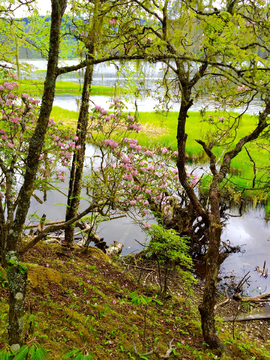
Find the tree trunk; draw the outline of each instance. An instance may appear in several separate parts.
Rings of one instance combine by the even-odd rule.
[[[78,121],[77,126],[77,130],[76,134],[78,138],[77,144],[81,147],[77,151],[73,156],[72,169],[71,167],[69,186],[68,199],[67,203],[66,218],[65,220],[67,221],[76,216],[80,202],[80,197],[82,185],[82,179],[84,163],[85,149],[88,122],[90,90],[92,81],[93,69],[93,65],[88,65],[85,71],[84,82],[82,95],[82,99]],[[75,223],[66,228],[65,233],[65,239],[68,243],[72,243],[74,239],[74,231]]]
[[[204,340],[212,349],[216,349],[220,348],[221,351],[230,354],[228,350],[218,337],[216,333],[215,326],[214,308],[216,303],[217,280],[219,268],[222,261],[219,252],[222,229],[220,222],[220,218],[219,199],[220,195],[219,188],[218,174],[215,174],[210,189],[210,200],[211,212],[209,216],[209,237],[208,250],[206,256],[206,275],[203,299],[203,303],[198,307],[201,315],[201,321]]]
[[[23,342],[23,316],[24,308],[25,290],[27,279],[27,269],[20,263],[17,255],[18,245],[30,204],[30,200],[34,189],[36,176],[39,164],[39,158],[43,146],[54,98],[59,53],[60,37],[61,21],[67,5],[67,0],[52,0],[51,26],[50,33],[50,46],[46,76],[40,112],[34,134],[30,141],[23,184],[19,192],[17,200],[17,207],[14,221],[10,216],[5,225],[6,233],[1,242],[2,261],[7,271],[10,293],[9,325],[8,330],[10,346],[14,349],[19,349]]]
[[[27,277],[27,268],[20,264],[15,252],[11,251],[6,255],[7,271],[7,275],[10,293],[9,302],[9,314],[8,323],[9,321],[8,329],[9,339],[9,343],[13,351],[17,350],[24,344],[23,329],[24,304],[26,291]]]
[[[203,218],[205,225],[209,227],[209,246],[206,258],[206,277],[203,302],[199,309],[201,314],[202,324],[202,329],[205,342],[212,348],[216,349],[220,348],[224,352],[228,354],[229,352],[225,345],[221,342],[217,335],[215,330],[214,307],[216,303],[216,289],[217,279],[220,263],[219,249],[221,232],[219,202],[219,178],[217,172],[214,178],[210,190],[210,201],[211,209],[210,214],[204,209],[191,185],[188,181],[185,165],[185,158],[187,134],[185,132],[185,128],[188,110],[192,106],[191,91],[187,83],[182,82],[182,97],[178,120],[177,138],[178,144],[178,156],[177,165],[179,173],[179,179],[181,184],[185,190],[196,213]]]

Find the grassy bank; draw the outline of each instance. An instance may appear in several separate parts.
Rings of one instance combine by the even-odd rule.
[[[60,81],[56,81],[56,94],[79,95],[81,95],[82,91],[82,85],[76,82]],[[33,96],[42,96],[43,93],[44,81],[38,80],[21,80],[21,87],[23,92],[27,92]],[[114,96],[115,87],[104,86],[91,86],[91,94],[93,95]]]
[[[72,250],[53,244],[47,245],[40,243],[22,258],[28,269],[28,282],[24,321],[25,321],[25,339],[32,344],[38,342],[48,353],[47,359],[60,359],[74,348],[83,349],[92,354],[92,359],[138,359],[134,352],[133,341],[139,353],[147,353],[159,344],[158,353],[164,355],[168,349],[170,341],[173,339],[174,350],[169,359],[186,359],[193,360],[220,359],[215,352],[210,351],[203,342],[200,324],[200,318],[197,306],[201,299],[201,290],[199,285],[194,286],[195,294],[191,294],[190,290],[185,289],[184,282],[178,274],[172,274],[176,285],[171,289],[174,295],[165,297],[160,295],[156,286],[144,285],[144,276],[140,276],[140,270],[130,273],[119,263],[113,263],[99,250],[91,248],[84,252],[76,247]],[[225,323],[218,317],[216,324],[219,335],[234,354],[233,359],[269,359],[270,349],[268,322],[261,321],[251,322],[242,326]],[[0,349],[6,349],[7,337],[7,328],[8,292],[6,284],[6,274],[0,266],[1,293],[0,302]],[[138,298],[148,299],[148,304],[132,301],[134,291],[138,293]],[[143,359],[159,358],[155,355]]]
[[[269,146],[266,140],[259,139],[251,143],[248,143],[242,151],[236,158],[232,160],[231,169],[231,173],[228,179],[232,186],[237,183],[240,190],[252,188],[254,176],[254,162],[256,165],[256,186],[260,185],[267,180],[268,173],[265,168],[269,161]],[[170,112],[167,117],[151,112],[143,112],[139,114],[139,120],[142,125],[142,131],[137,134],[133,134],[141,145],[147,148],[160,148],[164,146],[173,150],[177,150],[176,129],[177,131],[177,120],[178,112]],[[196,138],[205,141],[215,139],[216,128],[210,121],[204,121],[198,112],[190,112],[187,121],[187,154],[190,159],[197,160],[204,162],[208,160],[201,146],[196,142]],[[252,132],[257,123],[257,117],[250,115],[246,115],[241,118],[235,139],[225,148],[227,152],[243,136]],[[54,108],[52,116],[58,119],[63,119],[65,123],[76,125],[76,113],[67,111],[59,108]],[[216,146],[212,149],[218,158],[222,158],[223,147]],[[263,199],[268,194],[257,191],[258,198]],[[207,112],[207,119],[211,115],[217,117],[223,114],[217,114],[213,112]],[[220,123],[219,126],[225,126]],[[248,190],[245,194],[249,194]],[[253,190],[253,197],[255,193]]]

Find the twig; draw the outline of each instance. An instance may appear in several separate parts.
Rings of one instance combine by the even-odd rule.
[[[236,289],[240,289],[241,286],[247,281],[248,281],[248,280],[250,277],[250,275],[247,279],[248,274],[249,276],[250,271],[248,273],[244,275],[244,276],[240,281],[237,286]]]
[[[217,307],[222,306],[229,302],[231,300],[230,297],[229,297],[227,292],[229,284],[227,284],[227,287],[225,289],[226,300],[225,300],[220,303],[215,305],[214,309],[215,309],[216,311]]]
[[[135,354],[141,357],[146,357],[154,354],[157,350],[159,346],[159,344],[155,347],[157,348],[155,348],[149,352],[145,354],[141,354],[137,352],[139,351],[137,351],[135,343],[133,341],[133,345]]]
[[[141,354],[137,351],[135,343],[133,342],[134,351],[137,356],[141,357],[145,357],[150,356],[156,353],[160,358],[165,359],[169,358],[169,357],[172,352],[175,345],[172,345],[172,343],[174,340],[174,338],[173,337],[169,344],[169,347],[165,355],[158,354],[157,351],[159,347],[159,342],[157,345],[154,349],[149,352],[145,354]]]
[[[161,355],[159,354],[160,357],[164,359],[169,358],[170,355],[173,350],[173,347],[176,345],[172,345],[173,340],[174,341],[173,337],[169,344],[169,348],[166,353],[165,355]]]
[[[147,246],[143,244],[136,239],[133,239],[142,246],[144,247],[148,247]]]
[[[144,285],[145,285],[147,280],[149,276],[155,272],[155,270],[151,272],[147,274],[147,275],[144,281]]]

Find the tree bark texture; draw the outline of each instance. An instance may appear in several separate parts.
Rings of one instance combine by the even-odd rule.
[[[26,164],[26,170],[23,184],[18,195],[17,204],[17,208],[15,218],[8,230],[7,249],[9,251],[16,251],[18,242],[20,238],[25,220],[30,204],[30,200],[34,189],[35,181],[39,163],[39,159],[42,148],[43,147],[49,119],[52,108],[54,97],[59,53],[61,21],[66,7],[67,0],[52,0],[51,26],[50,35],[50,45],[47,69],[46,77],[44,85],[44,91],[39,116],[35,130],[29,145],[29,149]]]
[[[81,146],[73,156],[72,166],[70,174],[69,187],[67,206],[66,215],[66,222],[76,216],[79,207],[80,201],[80,197],[82,185],[82,179],[84,163],[85,151],[85,147],[87,131],[89,111],[89,102],[93,71],[93,65],[88,65],[85,70],[83,90],[82,95],[82,99],[78,121],[77,126],[77,130],[76,134],[78,138],[77,144]],[[66,228],[65,233],[65,239],[68,243],[72,243],[74,239],[74,230],[75,224],[71,224]]]
[[[9,303],[9,314],[8,323],[9,321],[8,329],[9,339],[9,343],[13,350],[19,349],[24,343],[23,328],[24,304],[26,291],[27,277],[27,268],[20,264],[18,258],[14,251],[10,251],[6,256],[7,267],[6,268],[9,287],[10,292]]]
[[[5,228],[5,236],[2,235],[1,243],[2,261],[4,264],[7,272],[10,292],[9,327],[8,326],[9,342],[10,346],[15,349],[19,347],[23,344],[23,314],[24,308],[25,290],[27,278],[27,272],[24,266],[20,263],[17,255],[18,245],[30,204],[30,200],[34,189],[36,176],[39,164],[39,158],[43,147],[48,124],[54,98],[59,53],[60,37],[61,21],[66,8],[67,0],[52,0],[51,26],[50,33],[50,46],[46,77],[40,112],[35,131],[30,142],[28,154],[26,161],[26,166],[24,180],[23,184],[19,192],[16,203],[17,207],[15,217],[15,219],[8,218]]]

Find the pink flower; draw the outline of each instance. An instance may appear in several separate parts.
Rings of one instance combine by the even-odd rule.
[[[128,156],[127,158],[123,157],[122,160],[125,164],[128,164],[130,162],[130,158]]]
[[[113,300],[112,303],[115,304],[117,303],[116,300]]]
[[[136,200],[131,200],[130,203],[130,205],[136,205],[137,201],[136,203]]]
[[[168,152],[169,150],[165,147],[163,148],[161,148],[161,152],[164,154]]]
[[[144,224],[145,228],[151,228],[151,224],[150,223],[146,223]]]
[[[147,150],[146,152],[145,150],[145,155],[148,156],[153,156],[154,154],[154,152],[149,150]]]

